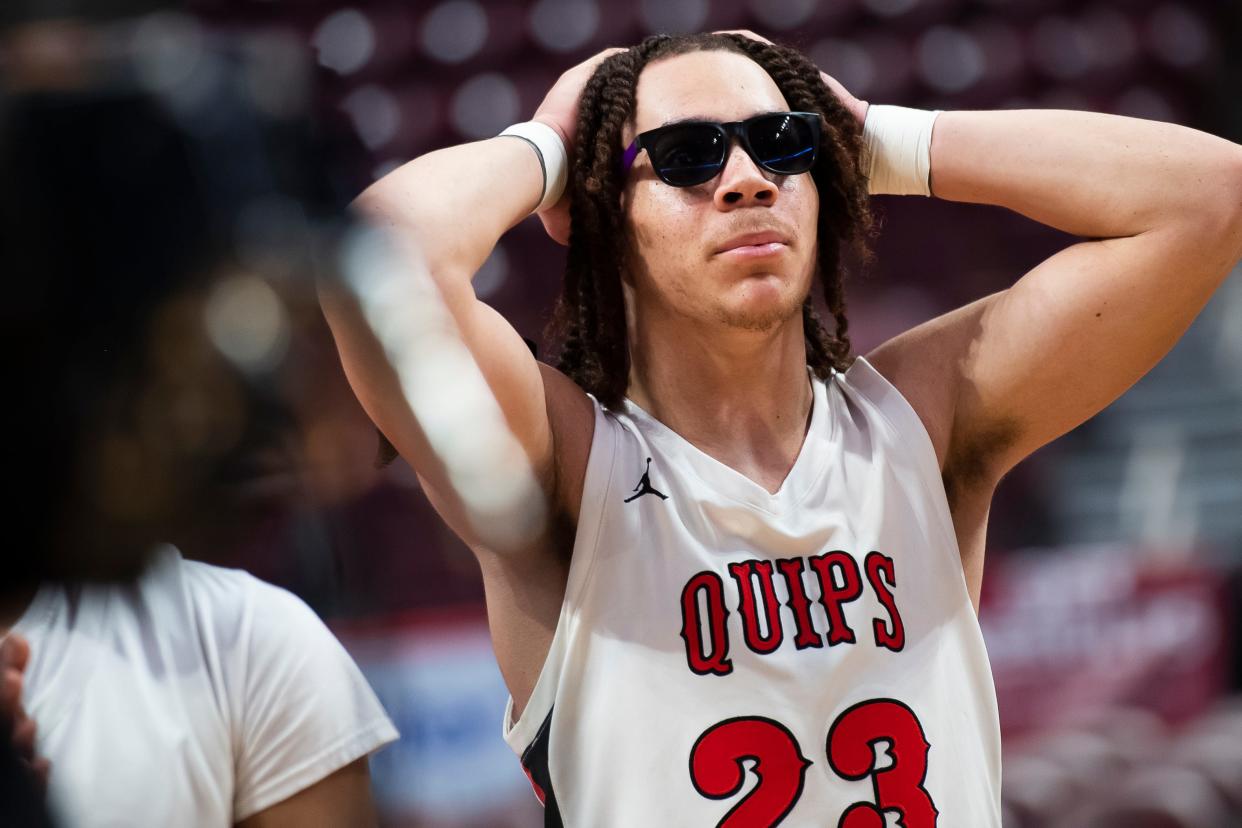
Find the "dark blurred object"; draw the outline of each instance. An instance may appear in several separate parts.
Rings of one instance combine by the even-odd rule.
[[[0,100],[0,265],[9,291],[1,317],[11,426],[5,463],[20,485],[12,532],[24,542],[6,545],[4,584],[13,589],[47,578],[112,578],[132,576],[157,541],[180,541],[207,522],[214,528],[251,519],[251,511],[292,495],[291,431],[296,420],[282,379],[297,328],[317,317],[311,275],[338,229],[338,217],[352,189],[333,176],[335,149],[308,121],[309,75],[302,48],[279,34],[218,41],[188,17],[166,13],[95,30],[70,20],[15,28],[5,34],[4,86]]]
[[[7,828],[51,828],[52,823],[43,803],[43,796],[28,768],[13,748],[10,729],[6,727],[0,727],[0,802],[3,809],[3,825]]]
[[[87,23],[133,18],[160,10],[175,9],[185,4],[169,0],[6,0],[0,7],[0,28],[44,22],[50,20],[70,20]]]

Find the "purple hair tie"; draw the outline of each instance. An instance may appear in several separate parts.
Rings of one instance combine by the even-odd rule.
[[[626,175],[631,167],[639,151],[638,143],[636,138],[625,151],[621,160],[621,172],[622,176]]]

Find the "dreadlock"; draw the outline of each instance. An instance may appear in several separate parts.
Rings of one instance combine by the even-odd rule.
[[[655,35],[602,61],[585,86],[579,104],[576,154],[569,182],[571,229],[563,289],[549,327],[550,340],[561,343],[557,367],[607,407],[618,408],[627,390],[630,362],[621,278],[625,233],[621,197],[624,186],[621,165],[623,127],[634,113],[636,85],[643,67],[659,59],[699,51],[717,50],[739,53],[757,62],[772,78],[793,111],[820,112],[823,120],[821,144],[812,175],[820,197],[817,268],[826,304],[836,325],[832,335],[825,331],[809,296],[802,306],[807,361],[816,377],[827,380],[832,370],[844,371],[851,362],[843,286],[841,244],[849,244],[865,259],[872,226],[865,174],[861,166],[861,126],[821,80],[818,69],[797,50],[730,34],[702,34],[690,36]]]

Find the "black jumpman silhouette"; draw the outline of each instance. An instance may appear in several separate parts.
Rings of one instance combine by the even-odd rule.
[[[652,458],[647,459],[647,467],[639,482],[634,488],[635,494],[623,501],[626,503],[630,502],[646,494],[654,494],[664,501],[669,497],[652,487],[649,476],[650,466]]]

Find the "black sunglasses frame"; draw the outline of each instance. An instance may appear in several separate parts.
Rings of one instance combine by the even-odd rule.
[[[639,151],[647,150],[655,173],[666,184],[677,187],[697,186],[710,180],[720,173],[727,161],[733,138],[737,139],[750,158],[761,168],[776,175],[790,175],[808,172],[813,168],[821,140],[821,118],[818,113],[802,112],[774,112],[757,115],[745,120],[725,123],[705,121],[691,121],[675,123],[640,133],[626,150],[622,160],[622,174],[627,174]],[[710,127],[723,137],[721,157],[718,161],[704,167],[704,176],[700,179],[673,181],[668,178],[670,170],[661,167],[650,154],[650,150],[664,134],[689,127]],[[777,117],[794,117],[809,127],[811,134],[810,158],[804,168],[783,170],[772,167],[758,157],[750,142],[749,129],[758,122]]]

